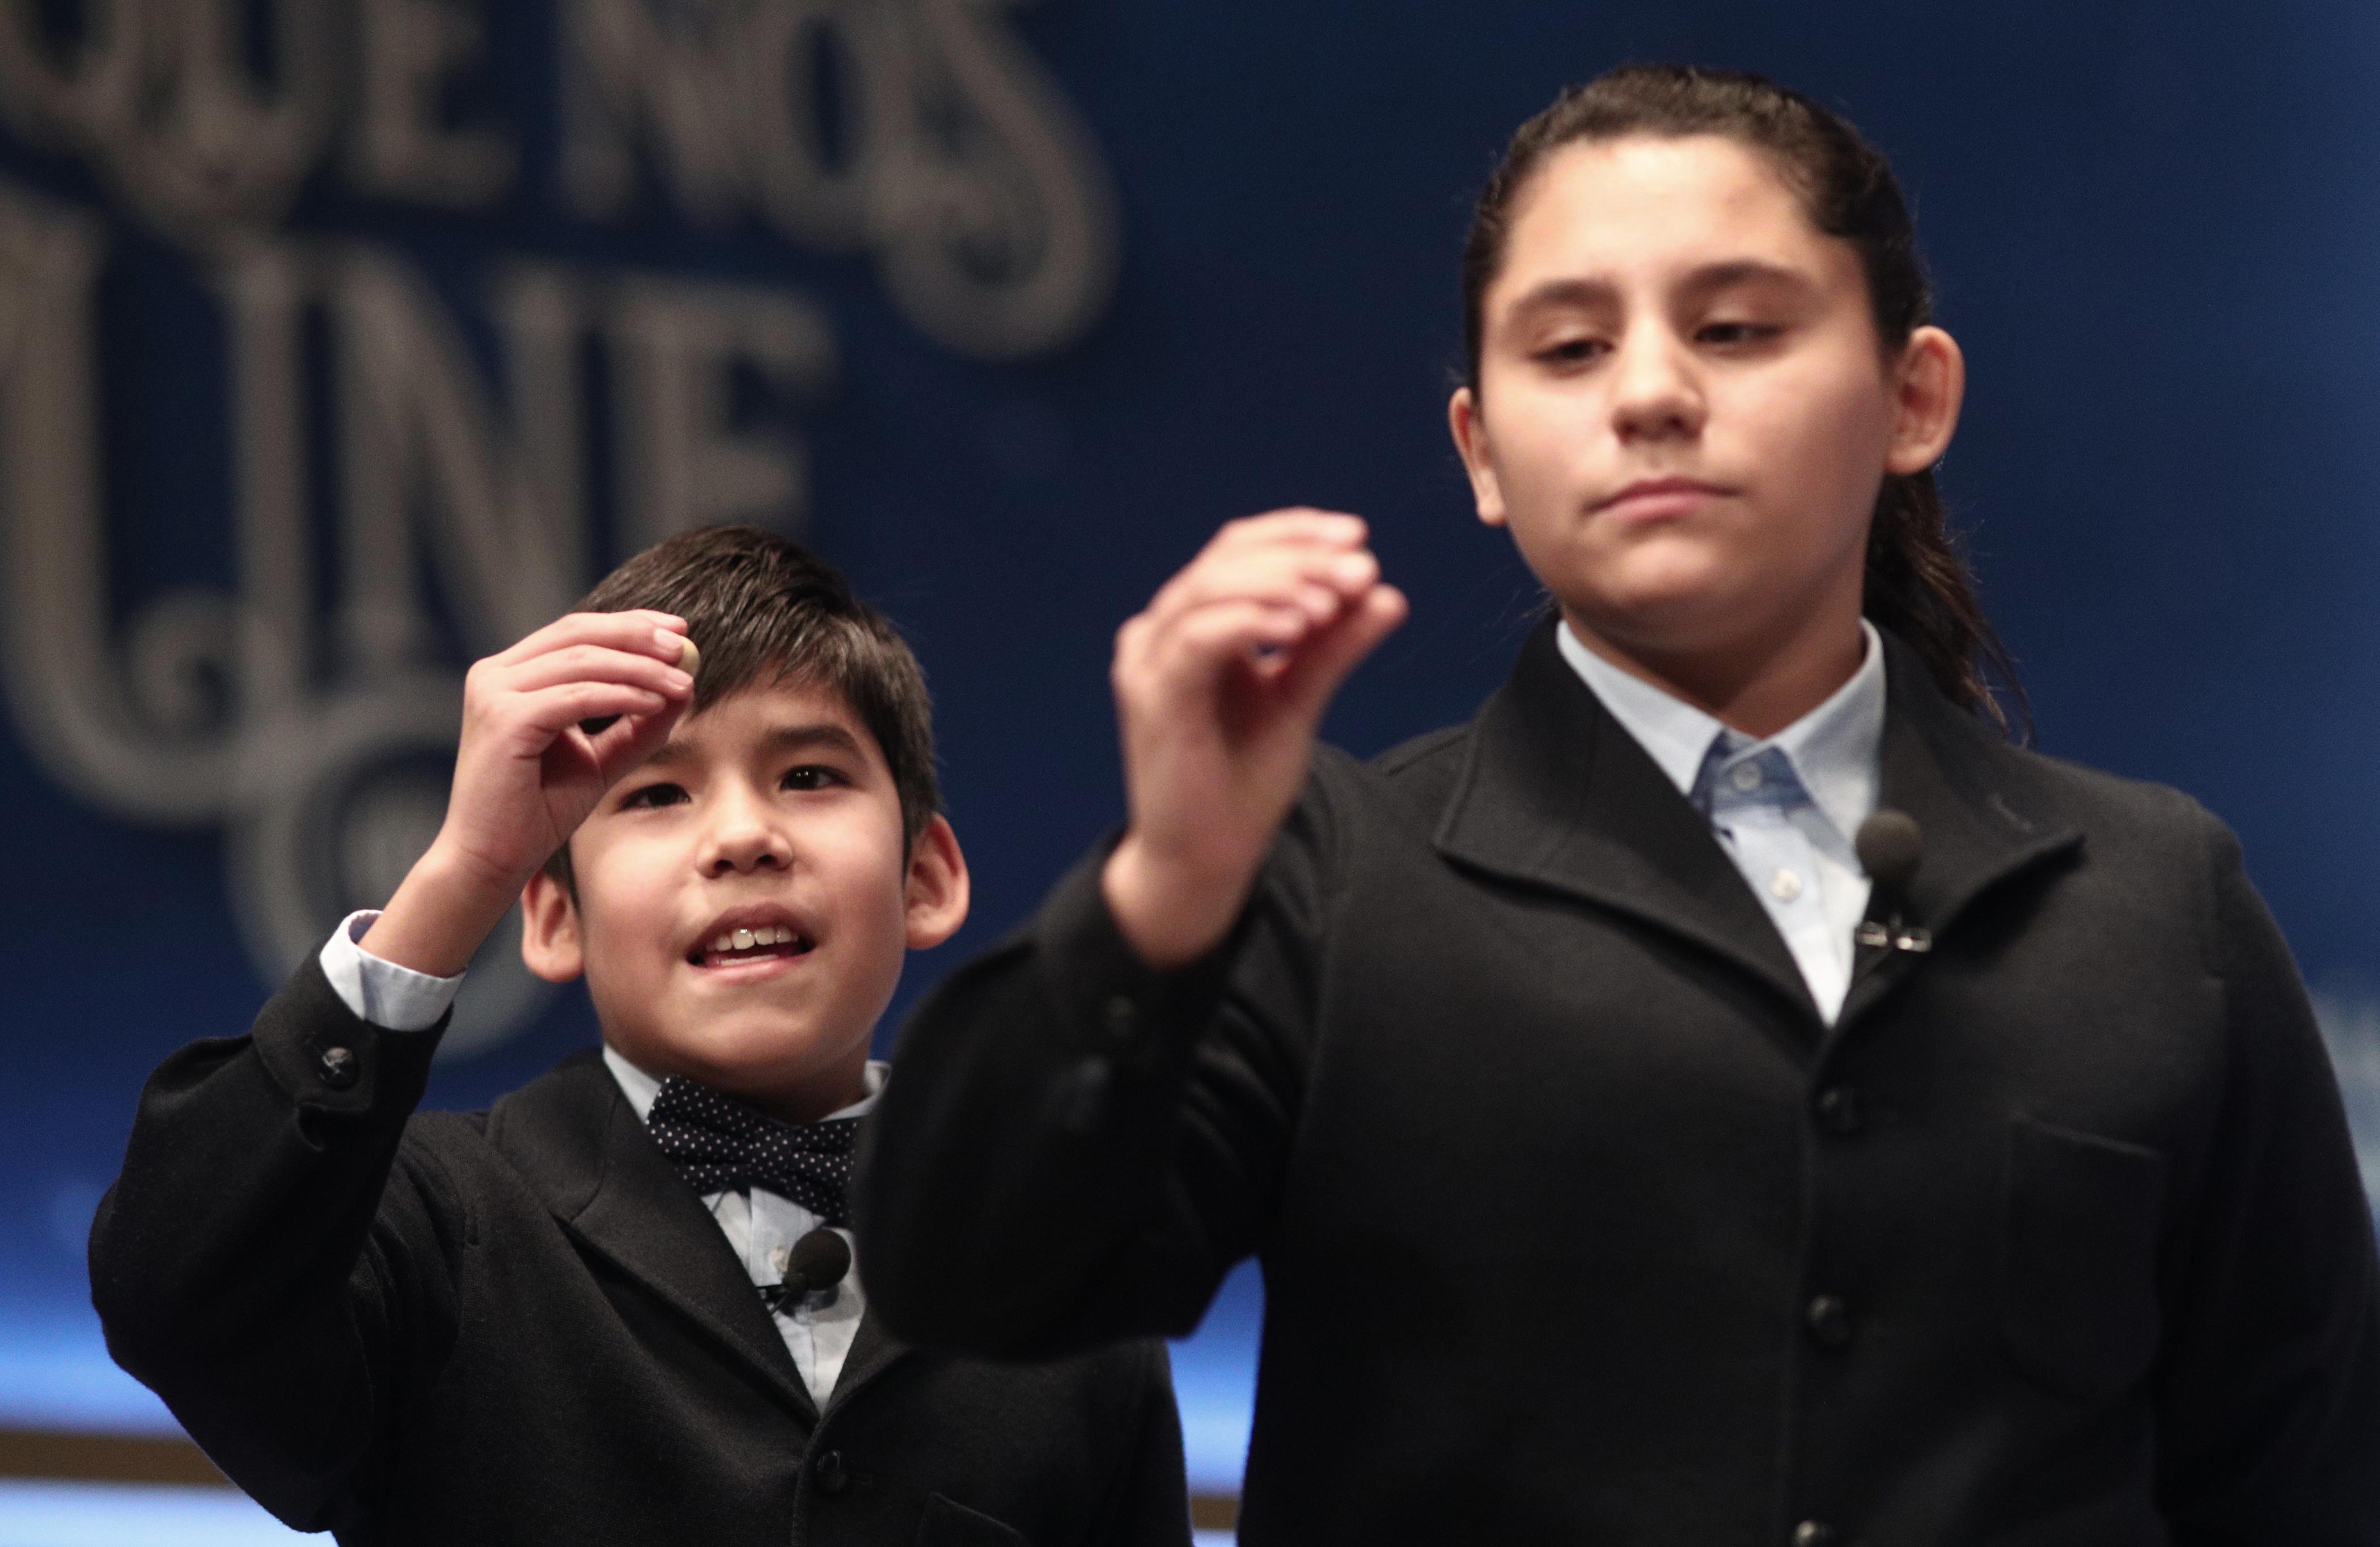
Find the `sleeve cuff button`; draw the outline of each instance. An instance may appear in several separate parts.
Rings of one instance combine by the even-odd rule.
[[[360,1074],[359,1060],[352,1050],[345,1046],[334,1045],[322,1049],[318,1055],[318,1066],[322,1082],[332,1090],[344,1090],[355,1085]]]

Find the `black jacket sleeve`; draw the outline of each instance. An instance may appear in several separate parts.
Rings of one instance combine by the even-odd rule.
[[[432,1162],[401,1143],[407,1119],[421,1098],[440,1030],[389,1032],[355,1017],[311,959],[263,1009],[249,1037],[200,1041],[169,1057],[144,1086],[121,1175],[99,1207],[90,1244],[92,1295],[114,1358],[154,1390],[225,1473],[290,1526],[316,1529],[341,1525],[356,1489],[369,1487],[372,1449],[399,1400],[397,1371],[431,1379],[453,1343],[453,1269],[461,1212]]]
[[[2223,991],[2229,1034],[2228,1067],[2192,1214],[2168,1251],[2166,1334],[2157,1373],[2160,1504],[2182,1543],[2264,1541],[2366,1547],[2380,1540],[2380,1280],[2370,1213],[2333,1074],[2301,980],[2277,927],[2243,872],[2237,840],[2208,818],[2214,906],[2207,954]]]
[[[1139,1378],[1139,1399],[1131,1419],[1135,1431],[1120,1452],[1120,1463],[1098,1523],[1086,1538],[1087,1547],[1186,1547],[1191,1530],[1181,1428],[1164,1343],[1150,1340],[1135,1346]]]
[[[1046,1357],[1133,1335],[1187,1334],[1232,1265],[1265,1244],[1290,1149],[1314,1017],[1330,895],[1330,799],[1318,778],[1292,816],[1233,933],[1208,958],[1167,975],[1148,971],[1120,935],[1099,891],[1105,848],[1085,859],[1017,935],[944,982],[905,1028],[892,1080],[867,1139],[854,1198],[871,1297],[892,1325],[911,1339],[996,1357]]]

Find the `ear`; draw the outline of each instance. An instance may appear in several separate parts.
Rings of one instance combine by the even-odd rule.
[[[1500,528],[1506,523],[1506,509],[1490,455],[1487,433],[1475,390],[1467,385],[1457,389],[1450,400],[1448,412],[1451,432],[1473,488],[1477,517],[1484,524]]]
[[[531,972],[547,981],[560,983],[578,978],[584,969],[583,942],[577,909],[565,886],[540,870],[526,885],[520,897],[523,915],[522,959]]]
[[[965,859],[951,825],[945,818],[936,815],[912,844],[905,889],[906,943],[910,949],[924,949],[942,944],[957,932],[969,913],[970,883]]]
[[[1949,334],[1936,326],[1914,329],[1903,351],[1898,371],[1896,422],[1885,462],[1888,472],[1905,477],[1924,471],[1941,460],[1954,435],[1963,398],[1965,375],[1962,351]]]

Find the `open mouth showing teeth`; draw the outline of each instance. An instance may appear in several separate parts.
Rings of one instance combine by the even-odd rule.
[[[784,926],[762,926],[723,932],[687,956],[691,966],[720,966],[771,957],[803,956],[812,950],[814,942]]]

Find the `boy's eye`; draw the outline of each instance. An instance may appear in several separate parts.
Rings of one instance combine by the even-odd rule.
[[[1605,352],[1606,347],[1601,340],[1590,337],[1572,337],[1562,339],[1536,350],[1536,357],[1542,363],[1558,366],[1572,366],[1588,363]]]
[[[790,790],[803,791],[821,789],[835,784],[846,782],[839,771],[821,765],[798,765],[787,771],[782,779],[782,787]]]
[[[640,786],[627,793],[620,801],[620,809],[658,808],[681,802],[688,798],[682,786],[663,782]]]
[[[1781,330],[1777,325],[1738,321],[1709,323],[1697,331],[1697,338],[1705,343],[1724,347],[1764,342],[1776,336]]]

